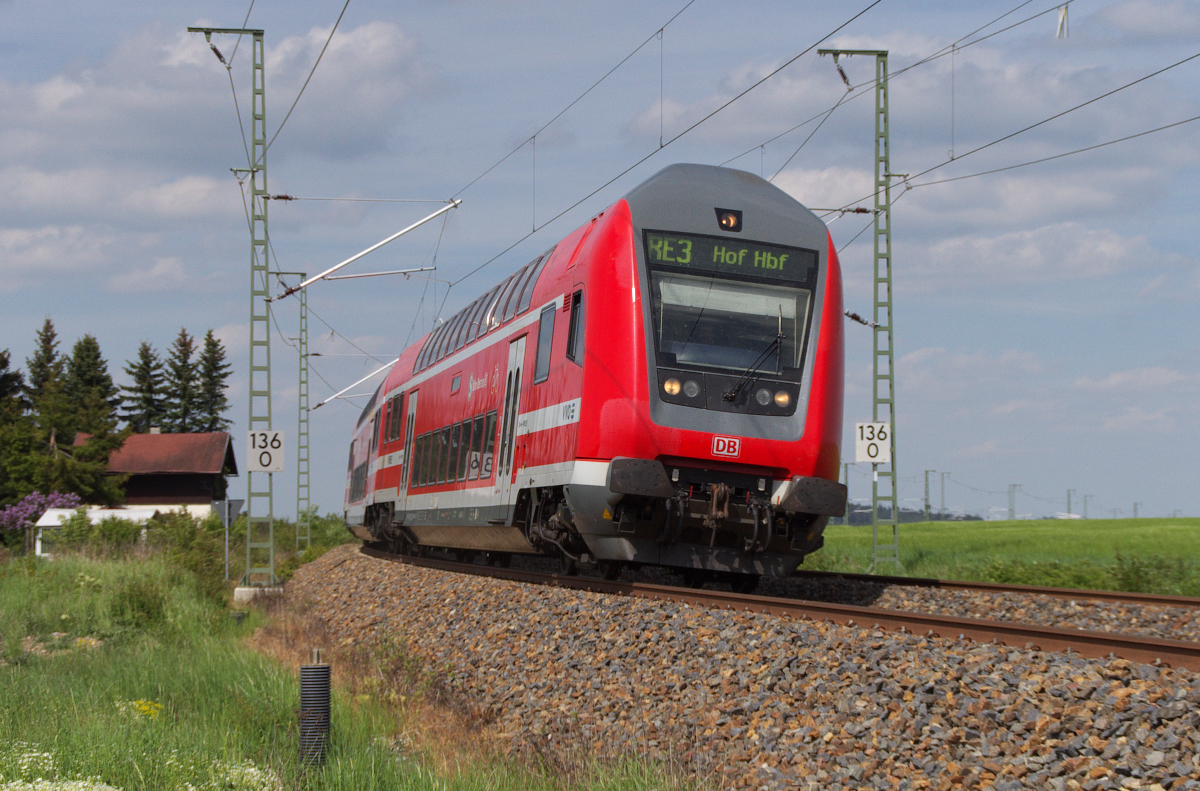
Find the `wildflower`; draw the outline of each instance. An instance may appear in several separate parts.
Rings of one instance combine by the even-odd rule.
[[[133,701],[116,701],[115,704],[117,710],[124,714],[129,714],[136,718],[145,718],[153,720],[159,716],[163,707],[161,703],[142,699],[138,699]]]

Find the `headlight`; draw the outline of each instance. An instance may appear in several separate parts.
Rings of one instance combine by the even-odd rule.
[[[777,406],[781,408],[787,408],[790,403],[790,394],[785,390],[780,390],[775,393],[774,397],[774,401]]]
[[[683,393],[689,398],[693,398],[697,396],[700,390],[699,384],[693,380],[689,380],[683,384]]]
[[[771,399],[771,394],[769,390],[765,388],[762,388],[757,391],[755,395],[756,400],[760,405],[765,406],[769,404]]]
[[[663,388],[666,393],[670,395],[675,395],[679,394],[681,388],[679,380],[675,378],[668,378],[663,384]]]

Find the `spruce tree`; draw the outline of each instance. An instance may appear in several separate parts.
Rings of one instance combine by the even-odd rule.
[[[9,370],[10,354],[7,349],[0,353],[0,504],[14,502],[26,493],[24,483],[28,476],[26,469],[29,465],[28,456],[32,450],[32,433],[30,421],[27,415],[23,376],[19,370]]]
[[[167,401],[163,362],[149,342],[144,341],[140,344],[136,361],[129,361],[123,370],[133,382],[132,386],[122,386],[124,409],[120,416],[135,433],[147,433],[152,426],[162,426],[166,415]]]
[[[52,320],[47,316],[42,328],[37,334],[36,347],[33,357],[26,359],[26,367],[28,378],[26,393],[32,399],[43,394],[46,382],[52,378],[62,378],[64,370],[64,361],[58,352],[57,335]]]
[[[10,370],[10,351],[6,349],[0,352],[0,423],[8,424],[24,411],[24,379],[20,370]]]
[[[94,435],[112,430],[115,425],[117,407],[120,403],[118,392],[107,369],[107,362],[103,359],[97,339],[92,334],[85,334],[73,347],[72,355],[67,363],[64,394],[74,413],[74,430]]]
[[[195,343],[184,327],[172,345],[166,365],[166,381],[167,403],[164,426],[168,431],[176,433],[187,433],[195,430],[198,375],[196,364],[192,359],[195,352]]]
[[[197,391],[195,430],[201,432],[225,431],[232,423],[221,415],[230,408],[225,393],[226,383],[232,371],[232,366],[227,364],[225,349],[219,340],[215,338],[213,332],[210,328],[205,335],[203,348],[199,360],[199,379]]]
[[[55,448],[64,445],[70,446],[76,431],[76,414],[65,392],[66,378],[66,360],[58,351],[57,334],[51,319],[47,317],[37,335],[34,355],[26,360],[28,379],[25,387],[31,414],[31,429],[34,434],[34,442],[40,453],[53,453]]]

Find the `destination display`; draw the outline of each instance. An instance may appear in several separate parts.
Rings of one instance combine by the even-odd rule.
[[[745,242],[726,238],[648,230],[644,232],[647,260],[651,266],[667,266],[802,282],[809,281],[816,268],[816,252],[798,248],[755,242]]]

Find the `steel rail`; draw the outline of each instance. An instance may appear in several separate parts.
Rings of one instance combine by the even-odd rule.
[[[1200,672],[1200,643],[1130,635],[920,613],[725,592],[693,589],[537,572],[392,554],[364,546],[360,552],[371,557],[433,569],[592,592],[669,601],[707,607],[747,611],[803,619],[832,621],[840,624],[980,642],[995,642],[1012,647],[1057,652],[1073,651],[1084,657],[1101,659],[1112,656],[1142,663],[1172,666]]]
[[[938,579],[805,570],[799,569],[790,576],[801,579],[832,580],[839,578],[851,581],[877,584],[955,590],[972,590],[996,593],[1018,593],[1044,595],[1066,600],[1091,600],[1126,603],[1143,605],[1200,608],[1200,598],[1174,595],[1047,587],[1026,585],[948,580]]]

